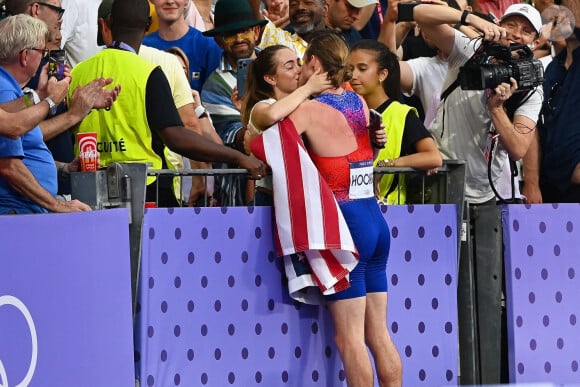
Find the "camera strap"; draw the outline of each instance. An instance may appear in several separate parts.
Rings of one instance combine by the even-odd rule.
[[[457,77],[441,94],[440,97],[440,101],[443,105],[442,120],[442,126],[441,137],[442,139],[445,129],[445,115],[446,109],[445,105],[447,97],[456,89],[460,86],[459,73]],[[463,66],[470,65],[476,62],[475,58],[477,54],[477,51]]]
[[[447,87],[441,94],[440,99],[443,103],[449,95],[458,87],[460,86],[460,82],[459,75],[458,75],[454,82]],[[476,58],[477,53],[476,53],[462,66],[468,66],[476,63],[475,56]]]

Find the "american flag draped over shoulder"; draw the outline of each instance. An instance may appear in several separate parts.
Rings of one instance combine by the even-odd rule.
[[[336,293],[349,287],[348,276],[358,262],[358,254],[347,225],[331,190],[319,173],[304,147],[303,143],[292,121],[286,118],[265,131],[251,142],[252,153],[271,167],[273,176],[274,208],[276,223],[276,243],[279,256],[284,256],[285,269],[291,297],[302,302],[316,304],[321,303],[321,293],[325,295]]]

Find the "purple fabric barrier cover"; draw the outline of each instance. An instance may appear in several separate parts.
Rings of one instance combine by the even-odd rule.
[[[145,216],[140,303],[137,333],[141,386],[326,386],[345,386],[342,366],[333,342],[331,320],[325,308],[296,304],[288,297],[280,260],[276,257],[273,243],[271,207],[252,208],[150,209]],[[456,303],[457,243],[455,206],[450,205],[436,206],[394,206],[384,209],[391,227],[392,243],[388,267],[389,293],[388,324],[403,361],[405,386],[440,386],[457,384],[457,307]]]
[[[502,208],[503,227],[505,246],[505,261],[510,374],[510,382],[541,382],[576,383],[580,382],[579,364],[580,360],[580,276],[580,204],[546,204],[533,206],[513,205]]]
[[[109,210],[86,213],[35,215],[0,216],[0,373],[0,386],[40,386],[126,387],[134,384],[129,248],[126,210]]]

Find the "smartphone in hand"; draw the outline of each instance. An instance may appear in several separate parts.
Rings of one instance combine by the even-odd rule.
[[[57,78],[57,80],[61,80],[64,78],[65,60],[65,50],[51,50],[49,54],[49,62],[48,73],[49,77],[53,76]]]
[[[380,129],[382,118],[380,113],[373,109],[369,109],[370,114],[369,119],[369,126],[370,130],[375,131]]]
[[[381,130],[382,118],[381,114],[375,110],[373,109],[369,109],[370,114],[369,117],[369,129],[371,132],[371,140],[374,144],[374,132],[380,130]],[[384,148],[384,145],[380,146],[374,145],[379,148]]]
[[[237,85],[238,95],[240,98],[244,96],[246,92],[246,81],[248,69],[250,64],[253,60],[252,58],[244,58],[237,61]]]

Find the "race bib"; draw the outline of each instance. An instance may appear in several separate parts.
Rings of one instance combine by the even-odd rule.
[[[350,178],[349,199],[360,199],[374,197],[373,176],[373,164],[372,160],[365,160],[367,161],[354,162],[350,163]]]

